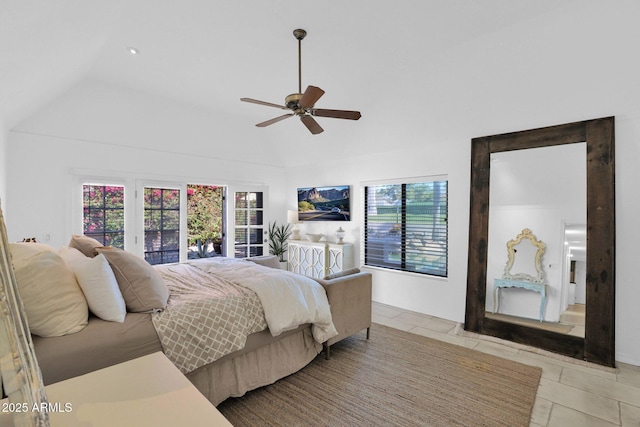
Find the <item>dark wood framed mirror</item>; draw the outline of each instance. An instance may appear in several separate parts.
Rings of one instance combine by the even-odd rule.
[[[469,246],[465,330],[500,338],[611,367],[615,367],[615,200],[614,117],[603,118],[472,139]],[[492,153],[554,146],[586,142],[586,210],[587,226],[586,281],[586,306],[584,338],[499,320],[486,316],[487,276],[487,266],[489,230],[490,161]]]

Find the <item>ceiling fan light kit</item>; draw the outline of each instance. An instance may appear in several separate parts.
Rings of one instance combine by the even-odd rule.
[[[359,111],[325,109],[314,108],[316,102],[326,93],[318,87],[309,85],[303,94],[301,87],[301,43],[307,34],[306,30],[300,29],[293,30],[294,37],[298,40],[298,93],[294,93],[285,97],[285,105],[281,105],[249,98],[241,98],[240,101],[286,110],[290,110],[293,112],[256,124],[257,127],[265,127],[278,122],[295,115],[299,116],[301,121],[313,135],[323,132],[322,128],[312,116],[353,120],[358,120],[361,116]]]

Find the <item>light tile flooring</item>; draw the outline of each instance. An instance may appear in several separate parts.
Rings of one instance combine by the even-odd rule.
[[[619,363],[616,370],[590,367],[572,363],[546,355],[538,354],[488,340],[465,337],[456,334],[457,324],[454,322],[373,302],[373,322],[474,349],[527,364],[541,367],[543,370],[530,425],[532,427],[577,427],[640,426],[640,367]]]
[[[560,323],[563,323],[573,325],[573,327],[569,333],[569,335],[584,337],[585,331],[585,325],[586,305],[582,304],[576,304],[572,305],[569,305],[566,311],[560,315]]]

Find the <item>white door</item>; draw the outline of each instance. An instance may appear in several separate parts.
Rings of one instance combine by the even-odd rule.
[[[234,257],[241,258],[256,256],[267,255],[268,251],[266,211],[266,191],[234,191],[233,216],[233,232],[234,240],[233,249]]]

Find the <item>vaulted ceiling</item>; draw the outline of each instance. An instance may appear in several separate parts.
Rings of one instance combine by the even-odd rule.
[[[302,47],[302,86],[313,84],[327,91],[317,107],[361,110],[363,117],[357,122],[318,118],[325,130],[318,141],[343,136],[369,150],[383,150],[385,142],[371,137],[392,122],[399,129],[428,127],[436,133],[443,114],[473,116],[464,107],[466,97],[491,95],[497,83],[518,90],[529,61],[538,63],[545,58],[538,44],[552,45],[562,30],[553,16],[573,17],[572,0],[469,0],[389,1],[367,0],[314,2],[275,0],[222,1],[200,0],[38,0],[0,0],[0,117],[10,129],[82,80],[91,79],[193,105],[212,113],[221,112],[241,117],[248,127],[281,114],[279,110],[239,102],[239,97],[250,97],[282,104],[286,95],[297,91],[297,43],[291,32],[297,27],[309,31]],[[258,131],[267,139],[299,138],[308,133],[301,124],[289,120]],[[493,35],[520,26],[523,30],[516,44],[506,40],[496,44]],[[494,107],[512,110],[506,99]],[[126,48],[135,47],[140,53],[132,56]],[[575,41],[569,35],[567,45]]]

